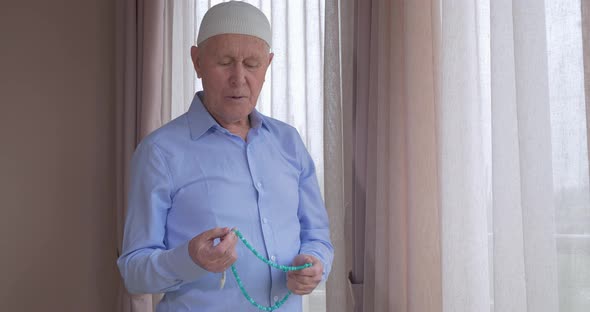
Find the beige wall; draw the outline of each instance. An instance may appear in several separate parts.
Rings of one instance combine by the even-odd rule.
[[[114,44],[115,0],[23,1],[3,1],[0,5],[0,279],[0,311],[115,311],[116,282],[114,222],[114,160]]]

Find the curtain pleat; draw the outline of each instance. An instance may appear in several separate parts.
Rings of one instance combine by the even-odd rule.
[[[392,163],[384,173],[390,176],[389,195],[389,204],[394,207],[408,207],[408,186],[406,182],[408,175],[408,159],[406,149],[396,147],[407,147],[407,124],[406,117],[409,109],[404,105],[405,93],[405,45],[404,40],[388,40],[390,48],[389,57],[391,64],[391,71],[388,84],[391,100],[389,111],[385,116],[390,121],[390,132],[388,148],[388,157]],[[409,302],[408,301],[408,232],[407,221],[409,215],[407,209],[394,209],[388,216],[388,235],[380,238],[383,242],[379,242],[378,246],[386,246],[385,260],[390,264],[388,274],[380,274],[379,288],[386,287],[390,289],[388,299],[388,307],[379,307],[381,311],[391,310],[396,311],[407,311]],[[403,32],[405,20],[403,8],[400,1],[392,3],[390,23],[390,28],[395,33]],[[387,215],[384,210],[380,215]],[[388,239],[393,237],[397,239]]]
[[[352,211],[352,234],[351,247],[353,256],[352,260],[351,283],[353,287],[356,308],[363,305],[362,300],[364,277],[364,251],[366,214],[365,209],[366,194],[367,148],[367,139],[368,124],[367,115],[369,96],[369,68],[370,40],[371,6],[372,1],[356,2],[354,21],[355,30],[354,37],[355,64],[352,74],[352,85],[344,87],[353,89],[353,104],[352,108],[353,120],[351,126],[353,130],[352,138],[353,154],[353,174],[350,178],[352,182],[352,201],[354,209]]]
[[[582,0],[581,3],[582,33],[583,47],[584,81],[586,111],[587,140],[588,156],[590,164],[590,1],[586,0]],[[590,170],[589,173],[590,176]]]
[[[163,39],[164,6],[163,2],[154,1],[128,0],[117,2],[116,15],[117,40],[116,49],[116,175],[116,201],[115,205],[116,215],[118,256],[122,248],[123,231],[127,198],[128,174],[131,158],[136,146],[143,137],[163,124],[169,117],[162,105]],[[132,295],[128,294],[121,279],[119,286],[119,311],[126,312],[151,312],[158,298],[151,295]]]
[[[344,65],[340,56],[341,38],[339,12],[339,0],[328,0],[325,7],[325,26],[326,32],[324,50],[324,85],[323,89],[324,101],[324,116],[323,125],[324,129],[325,201],[330,218],[332,243],[335,248],[335,254],[330,277],[327,283],[326,302],[326,311],[337,311],[342,312],[351,311],[352,304],[347,285],[347,275],[349,264],[346,251],[347,242],[344,231],[345,227],[345,213],[347,205],[344,188],[344,140],[345,136],[343,128],[345,111],[343,107],[342,88],[341,78]]]
[[[350,126],[353,132],[352,174],[345,177],[353,195],[351,217],[352,268],[350,278],[356,311],[436,311],[441,308],[442,298],[440,236],[437,171],[438,166],[436,145],[437,139],[436,123],[437,83],[435,76],[439,62],[435,53],[439,43],[433,33],[438,33],[437,23],[440,7],[428,1],[356,1],[354,66],[352,70],[353,80],[342,89],[351,88],[353,101],[351,110],[354,117]]]
[[[494,268],[495,308],[499,311],[557,311],[557,280],[554,209],[552,176],[551,143],[545,17],[545,3],[532,1],[526,3],[507,1],[507,3],[491,2],[492,85],[493,190],[494,206]]]
[[[401,148],[396,155],[406,154],[406,176],[399,176],[399,183],[407,183],[407,206],[395,207],[389,209],[404,210],[407,215],[406,223],[407,235],[406,249],[407,257],[407,311],[440,311],[442,303],[441,229],[439,197],[440,187],[437,180],[437,155],[436,106],[439,86],[437,80],[439,61],[437,55],[440,44],[440,7],[438,2],[422,1],[396,1],[403,9],[404,27],[393,36],[393,40],[403,40],[404,47],[403,96],[401,101],[405,111],[405,145],[394,149]]]
[[[527,311],[525,264],[524,258],[523,213],[521,208],[520,169],[521,162],[519,152],[518,129],[514,57],[514,41],[512,33],[513,25],[511,0],[502,0],[491,4],[491,14],[492,30],[491,35],[492,71],[491,87],[495,90],[503,90],[503,92],[494,92],[492,99],[492,117],[495,121],[492,126],[494,179],[493,180],[493,216],[494,224],[493,228],[494,258],[494,307],[499,311]]]
[[[483,112],[485,106],[481,105],[479,61],[476,1],[462,2],[460,6],[454,1],[442,1],[441,49],[438,53],[441,59],[439,75],[436,77],[440,92],[436,106],[437,126],[438,179],[440,194],[439,202],[441,215],[442,287],[443,306],[442,311],[464,312],[489,310],[490,304],[488,250],[486,181],[484,161],[485,145]]]

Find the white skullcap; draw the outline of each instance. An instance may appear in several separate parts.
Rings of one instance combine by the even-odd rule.
[[[254,6],[244,2],[233,1],[229,1],[214,6],[209,9],[204,16],[201,23],[197,40],[197,45],[211,37],[222,34],[241,34],[254,36],[263,40],[271,47],[272,36],[270,24],[264,13]]]

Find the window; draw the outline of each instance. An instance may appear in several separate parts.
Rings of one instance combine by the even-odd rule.
[[[590,306],[590,198],[588,152],[588,130],[584,86],[584,64],[581,4],[580,0],[565,1],[547,0],[545,4],[546,16],[550,102],[553,179],[555,206],[555,234],[557,254],[559,309],[564,312],[576,312],[587,311]],[[480,90],[485,99],[484,104],[490,106],[490,29],[489,20],[490,12],[490,0],[478,0],[479,16],[479,42],[481,54],[480,65],[483,82]],[[493,222],[490,202],[488,215],[490,264],[493,284]],[[491,158],[489,163],[486,167],[491,169]],[[491,311],[495,311],[492,303]]]

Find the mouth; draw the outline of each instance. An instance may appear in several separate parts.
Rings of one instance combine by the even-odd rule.
[[[240,100],[247,99],[247,97],[245,96],[226,96],[227,99],[237,101],[235,100]]]

